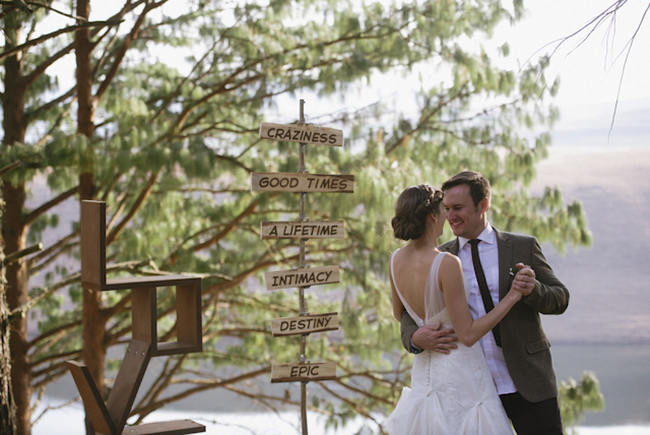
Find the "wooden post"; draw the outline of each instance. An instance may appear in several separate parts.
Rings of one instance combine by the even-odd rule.
[[[260,239],[297,239],[299,246],[299,261],[296,269],[265,272],[266,287],[271,290],[293,287],[298,289],[299,305],[299,317],[272,319],[271,326],[273,336],[301,335],[298,363],[272,364],[271,382],[300,382],[300,408],[302,435],[308,435],[307,412],[307,385],[308,381],[334,379],[336,375],[336,364],[332,362],[310,362],[306,355],[307,336],[314,332],[335,330],[339,328],[338,313],[309,314],[305,299],[305,289],[312,286],[339,282],[339,266],[308,267],[305,256],[306,239],[345,238],[345,222],[309,221],[305,212],[308,193],[320,192],[333,193],[352,193],[354,189],[354,176],[347,174],[309,174],[305,164],[305,149],[307,144],[335,146],[343,146],[343,134],[341,130],[305,125],[304,102],[301,98],[299,110],[299,121],[294,124],[261,123],[260,138],[299,143],[299,167],[297,173],[278,173],[256,172],[251,174],[251,189],[256,192],[300,192],[299,218],[295,221],[281,222],[261,222]]]
[[[307,394],[306,387],[307,381],[302,381],[300,385],[301,397],[301,415],[302,435],[308,435],[307,412]],[[307,314],[307,309],[304,294],[305,287],[299,287],[299,314],[303,315]],[[300,363],[306,362],[306,334],[302,334],[300,344],[300,354],[299,359]],[[299,264],[299,268],[303,268],[306,266],[305,261],[305,239],[300,239]],[[304,151],[307,143],[300,142],[300,167],[299,172],[304,173],[306,172]],[[306,192],[301,192],[300,203],[300,221],[304,221],[306,217],[305,214],[305,205],[307,194]],[[304,107],[305,101],[301,98],[299,112],[300,120],[299,125],[304,125],[305,121],[304,112]]]

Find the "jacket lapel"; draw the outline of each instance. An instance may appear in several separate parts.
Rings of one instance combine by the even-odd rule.
[[[449,241],[448,252],[450,252],[452,254],[457,256],[459,251],[459,243],[458,238],[457,238],[450,242]]]
[[[510,269],[513,265],[513,256],[512,241],[508,234],[502,233],[495,229],[498,251],[499,275],[499,297],[501,298],[505,296],[509,290],[510,280],[510,274],[509,276]]]

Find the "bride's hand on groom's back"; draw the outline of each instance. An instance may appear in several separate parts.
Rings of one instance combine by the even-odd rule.
[[[439,322],[433,325],[425,325],[416,330],[413,334],[411,339],[413,344],[421,349],[447,354],[452,350],[457,348],[456,342],[459,340],[454,334],[454,328],[442,328],[442,326]]]

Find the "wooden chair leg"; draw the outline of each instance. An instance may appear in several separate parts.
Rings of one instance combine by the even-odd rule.
[[[86,414],[96,432],[108,435],[112,435],[117,433],[115,427],[102,398],[90,373],[86,365],[76,361],[67,361],[65,363],[70,370],[78,390],[81,396]]]
[[[130,412],[148,364],[151,358],[151,343],[138,340],[132,340],[129,345],[117,375],[112,389],[109,395],[106,407],[116,427],[123,428]]]

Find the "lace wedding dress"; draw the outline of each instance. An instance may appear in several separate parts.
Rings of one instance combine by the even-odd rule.
[[[458,343],[458,348],[451,351],[448,355],[435,352],[427,351],[414,355],[411,377],[411,388],[405,387],[395,409],[383,426],[390,435],[450,435],[454,434],[481,435],[509,435],[513,433],[498,395],[479,343],[469,347]],[[393,262],[397,249],[391,256],[390,275],[398,295],[408,313],[419,326],[440,322],[447,327],[451,324],[438,283],[438,268],[446,253],[439,253],[433,261],[425,288],[425,320],[421,319],[408,304],[396,285],[393,275]]]

